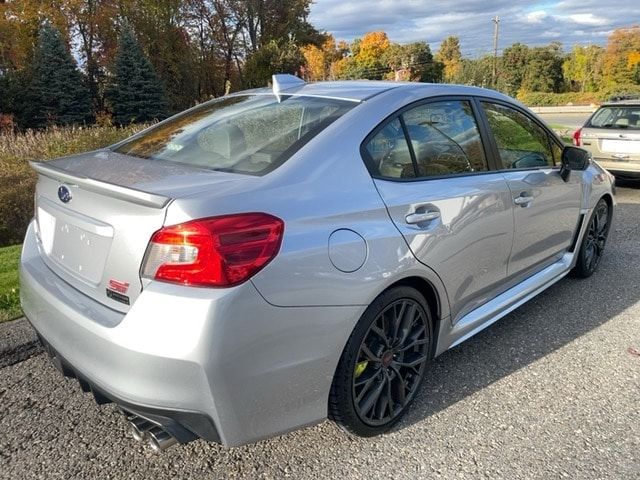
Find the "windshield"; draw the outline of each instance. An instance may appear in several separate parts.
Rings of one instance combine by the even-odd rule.
[[[595,128],[628,129],[640,130],[640,105],[636,106],[611,106],[603,107],[596,112],[590,121],[588,126]]]
[[[174,162],[228,172],[262,175],[280,166],[306,143],[339,117],[352,108],[357,103],[340,100],[308,97],[283,97],[281,103],[271,94],[227,97],[209,102],[171,118],[144,132],[114,147],[114,151],[146,159]]]

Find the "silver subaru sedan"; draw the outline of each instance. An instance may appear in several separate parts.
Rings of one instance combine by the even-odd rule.
[[[603,254],[615,204],[612,177],[579,148],[565,145],[547,126],[521,104],[494,91],[463,86],[380,82],[327,82],[309,84],[289,75],[276,75],[271,88],[240,92],[197,106],[109,148],[32,165],[38,173],[35,217],[26,233],[21,262],[21,306],[60,372],[74,379],[101,404],[114,402],[129,420],[134,437],[158,450],[200,438],[234,447],[329,419],[355,434],[367,436],[383,433],[399,421],[416,395],[432,358],[468,339],[570,273],[583,278],[594,273]]]

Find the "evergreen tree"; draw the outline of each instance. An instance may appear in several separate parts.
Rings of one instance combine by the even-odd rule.
[[[119,40],[118,50],[115,60],[113,81],[108,90],[107,97],[111,105],[114,121],[118,124],[126,124],[134,122],[141,122],[164,118],[167,108],[162,85],[151,64],[136,39],[130,27],[125,26]]]
[[[22,125],[29,127],[41,127],[51,124],[60,124],[64,125],[84,123],[91,120],[91,97],[83,76],[67,48],[61,35],[54,27],[45,23],[40,30],[38,41],[30,71],[30,77],[25,95],[25,107],[22,113]]]

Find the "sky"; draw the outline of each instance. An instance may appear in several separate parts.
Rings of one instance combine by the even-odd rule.
[[[575,0],[553,1],[481,0],[434,1],[430,0],[313,0],[309,19],[316,28],[333,34],[336,39],[351,40],[373,30],[384,30],[393,42],[406,43],[414,41],[427,41],[435,52],[442,38],[453,34],[460,38],[463,56],[474,57],[493,52],[493,16],[499,15],[499,50],[516,42],[532,45],[541,45],[556,41],[561,42],[567,51],[575,44],[605,44],[609,34],[616,28],[640,24],[640,0]]]

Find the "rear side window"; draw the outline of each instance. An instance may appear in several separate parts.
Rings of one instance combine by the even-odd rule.
[[[516,110],[502,105],[485,102],[481,102],[498,148],[503,169],[514,169],[548,167],[554,167],[553,154],[551,150],[549,137],[546,131],[531,118]]]
[[[384,126],[366,145],[366,149],[369,155],[375,175],[393,178],[415,178],[415,171],[413,162],[400,120],[396,118]]]
[[[640,130],[640,106],[607,106],[599,109],[593,116],[589,122],[588,127],[596,128],[619,129],[625,129]]]
[[[157,161],[168,161],[228,172],[262,175],[280,166],[306,143],[358,103],[332,99],[304,97],[283,97],[280,103],[272,94],[229,97],[212,101],[178,115],[116,146],[114,150],[120,153]]]
[[[424,177],[468,173],[472,172],[487,171],[487,166],[481,140],[470,102],[466,101],[445,101],[425,104],[405,112],[403,116],[416,159],[417,177]]]
[[[365,145],[368,156],[370,170],[373,175],[397,179],[417,179],[485,171],[488,169],[479,132],[470,102],[454,100],[423,104],[406,111],[388,123],[375,134]]]

